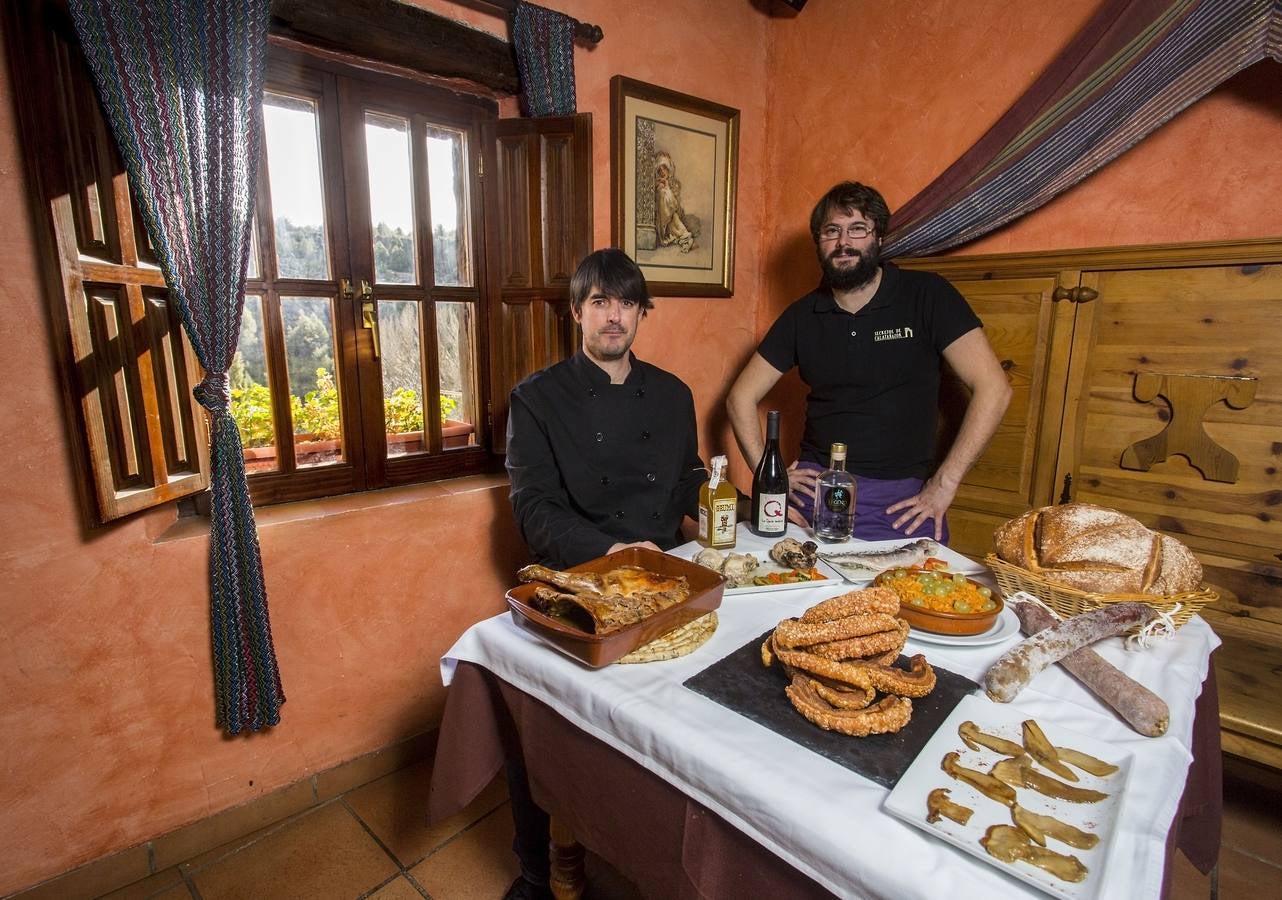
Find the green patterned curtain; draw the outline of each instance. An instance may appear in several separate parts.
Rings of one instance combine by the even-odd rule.
[[[277,724],[284,697],[271,634],[258,540],[246,480],[241,439],[231,415],[227,371],[237,348],[259,155],[263,74],[271,0],[71,0],[71,10],[80,40],[121,153],[153,247],[196,354],[207,375],[193,393],[212,419],[210,588],[212,645],[217,724],[230,734]]]

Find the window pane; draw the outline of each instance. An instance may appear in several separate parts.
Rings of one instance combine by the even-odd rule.
[[[310,100],[265,93],[263,109],[269,183],[274,221],[278,278],[328,279],[329,271],[316,104]]]
[[[476,444],[477,400],[474,347],[474,305],[466,302],[437,302],[436,307],[438,346],[439,374],[441,388],[440,409],[443,422],[443,448],[448,449]]]
[[[341,407],[336,378],[333,306],[330,298],[286,297],[281,300],[282,321],[286,352],[296,460],[299,469],[342,461]]]
[[[435,284],[450,286],[471,286],[473,282],[469,248],[468,219],[466,213],[465,163],[466,153],[465,135],[459,131],[429,125],[427,133],[429,180]]]
[[[412,165],[411,161],[409,125],[405,119],[373,113],[366,113],[365,132],[369,180],[371,228],[376,281],[380,283],[418,284],[414,232]]]
[[[258,222],[256,212],[251,220],[250,243],[249,257],[247,266],[246,277],[252,279],[256,279],[260,277],[259,261],[259,248],[257,236]]]
[[[379,300],[378,306],[381,354],[385,431],[387,435],[387,453],[389,457],[421,452],[425,449],[422,361],[422,344],[418,302]]]
[[[273,418],[273,410],[268,380],[262,312],[262,297],[246,294],[237,349],[229,370],[232,414],[240,432],[248,474],[278,470],[278,463]]]

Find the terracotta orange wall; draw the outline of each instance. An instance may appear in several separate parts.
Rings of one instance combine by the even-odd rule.
[[[0,741],[5,799],[0,808],[0,896],[435,726],[444,701],[437,659],[470,623],[501,611],[502,594],[523,554],[507,508],[506,485],[465,480],[401,494],[393,505],[381,494],[266,516],[260,531],[275,639],[287,697],[280,727],[252,737],[227,740],[213,726],[206,571],[207,541],[202,537],[156,542],[174,520],[173,509],[156,510],[89,534],[81,531],[46,320],[6,59],[0,62],[0,202],[8,213],[0,244],[0,434],[5,435],[5,465],[0,467]],[[706,440],[716,442],[710,421],[735,355],[752,341],[763,205],[759,202],[765,145],[764,49],[770,21],[747,4],[665,3],[665,22],[681,24],[653,41],[653,13],[621,3],[565,0],[580,18],[603,25],[607,38],[597,49],[577,52],[580,110],[593,112],[597,244],[609,244],[609,77],[617,72],[716,100],[743,110],[736,299],[720,301],[665,299],[643,328],[639,352],[684,377],[696,390]],[[435,3],[441,11],[507,36],[502,21],[451,3]],[[728,353],[691,353],[691,341],[665,342],[661,335],[709,333]]]
[[[7,453],[0,474],[0,726],[5,796],[0,808],[0,895],[159,834],[435,725],[443,700],[436,659],[468,624],[496,612],[520,550],[500,483],[450,482],[389,498],[379,494],[270,514],[261,532],[274,629],[287,695],[281,727],[246,739],[225,740],[213,726],[204,539],[156,540],[173,522],[173,510],[158,510],[88,534],[80,528],[27,204],[6,61],[0,65],[0,201],[9,213],[0,244],[0,427]],[[1092,11],[1099,0],[1014,4],[1000,0],[882,0],[876,3],[812,3],[797,17],[768,17],[769,1],[628,3],[607,0],[545,0],[546,4],[602,26],[607,37],[596,49],[576,51],[579,109],[594,113],[595,235],[598,246],[609,244],[609,77],[621,73],[741,109],[735,297],[728,300],[660,299],[637,344],[639,354],[681,375],[696,393],[704,455],[732,447],[720,407],[727,385],[777,310],[814,282],[816,269],[804,223],[814,198],[840,177],[861,177],[881,187],[893,207],[907,199],[972,143],[1034,77]],[[1282,182],[1272,149],[1282,145],[1282,78],[1274,65],[1249,73],[1193,108],[1118,162],[1041,211],[963,252],[1282,235],[1275,204]],[[501,19],[446,0],[417,0],[422,5],[504,35]],[[801,392],[788,381],[775,401],[796,409]]]
[[[1012,3],[1007,0],[884,0],[874,3],[811,3],[795,18],[776,20],[771,30],[766,205],[770,211],[762,248],[764,283],[756,323],[761,334],[789,302],[814,287],[819,273],[807,224],[813,203],[834,183],[849,178],[876,185],[893,210],[915,195],[980,138],[1049,64],[1100,5],[1100,0]],[[1282,194],[1282,171],[1275,148],[1282,145],[1282,65],[1257,64],[1188,109],[1124,155],[1034,213],[953,252],[967,254],[1214,240],[1282,234],[1282,218],[1276,198]],[[794,376],[786,376],[766,400],[785,410],[784,444],[798,441],[806,389]]]

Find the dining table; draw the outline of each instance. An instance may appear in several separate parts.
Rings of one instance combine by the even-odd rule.
[[[573,839],[601,856],[648,896],[680,898],[798,897],[931,898],[940,896],[1031,897],[1047,895],[983,853],[964,852],[918,824],[890,814],[887,801],[912,759],[909,750],[887,771],[862,770],[796,728],[801,716],[779,728],[710,689],[737,677],[731,663],[751,652],[776,624],[826,599],[859,587],[821,563],[824,580],[785,588],[725,591],[713,635],[686,656],[592,669],[521,627],[508,611],[470,626],[440,660],[441,679],[448,687],[428,799],[428,817],[435,822],[461,811],[515,756],[523,759],[534,800],[551,814],[561,839],[553,841],[554,868],[574,859]],[[1174,854],[1181,851],[1201,871],[1210,872],[1218,855],[1222,798],[1217,694],[1211,657],[1220,640],[1200,617],[1144,647],[1113,636],[1091,648],[1168,703],[1170,724],[1159,738],[1140,735],[1058,664],[1038,674],[1010,704],[995,704],[981,690],[987,669],[1025,637],[1008,623],[973,641],[910,631],[903,653],[921,654],[969,705],[1038,721],[1062,734],[1078,734],[1130,761],[1123,799],[1113,807],[1105,876],[1092,885],[1090,897],[1159,898],[1169,895]],[[756,536],[740,523],[736,550],[765,558],[775,540]],[[947,551],[979,583],[995,585],[982,563]],[[692,542],[667,551],[688,561],[702,548]],[[561,879],[560,895],[577,893],[581,882]],[[788,536],[803,542],[813,536],[790,523]],[[861,541],[823,547],[857,549]],[[847,743],[878,739],[841,736]]]

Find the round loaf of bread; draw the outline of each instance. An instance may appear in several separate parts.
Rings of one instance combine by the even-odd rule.
[[[1202,565],[1185,545],[1174,538],[1152,531],[1133,518],[1115,510],[1084,503],[1071,503],[1031,510],[1001,525],[995,533],[996,553],[1001,559],[1036,573],[1049,580],[1094,593],[1167,595],[1198,589],[1202,579]]]

